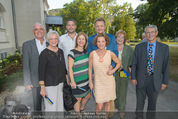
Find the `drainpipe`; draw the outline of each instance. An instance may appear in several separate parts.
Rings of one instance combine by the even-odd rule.
[[[20,54],[20,48],[18,43],[18,39],[17,30],[16,18],[15,5],[14,0],[11,0],[12,7],[12,11],[13,21],[14,29],[15,41],[16,49]]]

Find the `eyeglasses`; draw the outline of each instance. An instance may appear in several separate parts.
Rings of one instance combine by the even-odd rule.
[[[34,31],[41,31],[45,29],[42,28],[38,28],[40,29],[36,28],[35,27]]]
[[[150,32],[146,32],[146,34],[153,34],[157,31],[152,31]]]
[[[58,40],[58,38],[49,38],[48,40],[52,41],[53,40]]]

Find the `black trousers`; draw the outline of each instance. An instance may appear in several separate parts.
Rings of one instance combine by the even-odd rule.
[[[33,87],[32,90],[33,99],[34,107],[34,111],[41,111],[42,107],[41,108],[42,100],[42,96],[40,94],[41,87]]]
[[[158,91],[157,93],[154,86],[154,82],[153,75],[147,75],[146,80],[143,87],[141,88],[136,87],[136,96],[137,100],[136,105],[136,119],[143,119],[143,112],[146,96],[148,97],[148,104],[146,118],[149,119],[155,119],[156,104],[158,95]]]

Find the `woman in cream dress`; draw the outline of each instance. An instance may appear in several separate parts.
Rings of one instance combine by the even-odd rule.
[[[89,60],[89,86],[91,90],[93,89],[92,74],[92,69],[94,69],[94,86],[96,103],[96,107],[95,111],[99,114],[102,110],[103,108],[103,104],[105,104],[104,112],[109,112],[110,110],[110,101],[116,99],[115,78],[114,80],[113,74],[120,66],[121,64],[119,60],[116,55],[112,52],[108,50],[105,49],[105,48],[109,43],[109,39],[105,33],[100,33],[95,37],[94,42],[94,46],[95,44],[98,48],[98,49],[90,53]],[[109,68],[110,64],[112,59],[116,64],[115,69],[114,67],[111,71]]]

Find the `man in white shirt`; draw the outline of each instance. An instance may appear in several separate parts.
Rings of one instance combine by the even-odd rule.
[[[76,21],[72,19],[68,19],[70,20],[67,20],[66,25],[67,33],[63,35],[59,38],[59,42],[58,47],[63,50],[64,54],[65,62],[67,70],[68,70],[68,55],[70,51],[70,50],[74,49],[75,45],[75,40],[77,35],[76,31],[75,31],[77,27],[76,22]]]
[[[23,43],[23,50],[22,48],[23,54],[23,73],[24,85],[27,90],[32,90],[33,99],[34,105],[34,111],[41,111],[41,104],[42,96],[40,94],[40,89],[38,77],[38,58],[41,52],[46,48],[48,44],[44,38],[45,32],[45,28],[39,23],[35,23],[34,27],[33,25],[33,29],[32,33],[34,34],[35,38],[32,40],[27,41]]]

